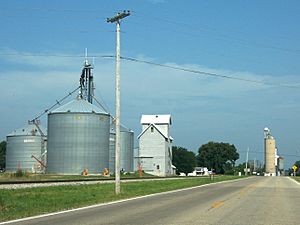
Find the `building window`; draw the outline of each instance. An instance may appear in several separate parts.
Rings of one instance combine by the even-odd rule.
[[[152,126],[151,128],[151,133],[155,132],[154,131],[154,128]]]
[[[159,170],[159,165],[156,166],[157,170]]]

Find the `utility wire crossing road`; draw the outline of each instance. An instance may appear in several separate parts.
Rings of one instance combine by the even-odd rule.
[[[249,179],[244,179],[210,185],[176,192],[154,195],[148,197],[142,198],[75,211],[18,222],[13,224],[41,224],[45,225],[56,224],[70,224],[74,225],[79,224],[93,224],[97,225],[102,224],[151,224],[155,225],[162,224],[175,224],[182,225],[205,224],[232,225],[236,224],[243,225],[255,224],[260,225],[287,225],[300,224],[300,184],[287,177],[253,177]]]

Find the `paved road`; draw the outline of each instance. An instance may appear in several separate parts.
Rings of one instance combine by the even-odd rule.
[[[21,222],[15,224],[41,224],[45,225],[60,224],[70,224],[74,225],[81,224],[93,224],[97,225],[102,224],[151,224],[155,225],[162,224],[175,224],[182,225],[205,224],[229,225],[240,224],[279,225],[300,224],[300,185],[285,177],[253,177],[253,178],[208,186],[178,192],[159,195],[94,208],[52,216]]]

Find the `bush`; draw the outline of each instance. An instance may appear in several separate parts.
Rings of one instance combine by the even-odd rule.
[[[16,171],[13,175],[13,176],[18,178],[23,177],[29,177],[29,173],[28,173],[25,171],[20,170]]]

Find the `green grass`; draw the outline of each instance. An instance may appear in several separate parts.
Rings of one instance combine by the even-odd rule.
[[[64,179],[68,180],[79,179],[101,178],[105,178],[104,177],[100,175],[98,176],[90,176],[72,175],[57,175],[39,174],[23,173],[23,175],[21,176],[17,176],[16,173],[2,173],[4,174],[0,174],[0,181],[21,181],[34,180],[32,181],[41,180],[51,180]]]
[[[237,176],[216,176],[213,181],[206,177],[174,180],[154,181],[133,182],[121,183],[121,194],[117,196],[114,193],[114,184],[98,184],[74,186],[64,186],[37,188],[30,188],[11,190],[0,190],[0,222],[20,218],[36,215],[63,210],[75,208],[122,199],[138,196],[184,188],[220,181],[241,178]]]
[[[24,172],[23,171],[21,177],[20,175],[19,177],[17,173],[0,173],[0,182],[3,181],[37,181],[58,180],[80,180],[84,179],[85,180],[96,179],[100,178],[103,179],[107,179],[112,178],[115,176],[105,177],[107,176],[97,175],[84,176],[82,175],[63,175],[43,174],[35,174]],[[123,178],[138,178],[139,176],[138,172],[134,172],[136,173],[125,174],[121,174],[122,179]],[[144,173],[143,172],[143,177],[151,177],[153,176],[148,174]]]

